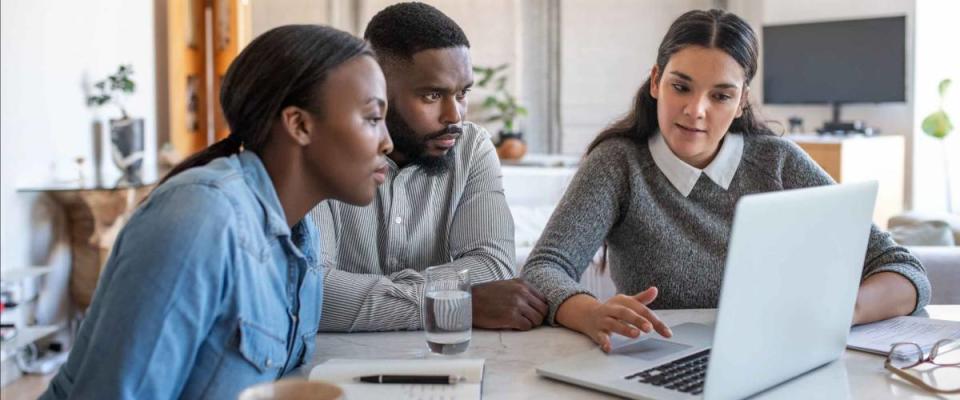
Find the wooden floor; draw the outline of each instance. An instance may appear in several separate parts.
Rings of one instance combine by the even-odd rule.
[[[0,391],[0,397],[3,400],[35,400],[45,391],[50,381],[55,374],[47,375],[25,375],[4,387]]]

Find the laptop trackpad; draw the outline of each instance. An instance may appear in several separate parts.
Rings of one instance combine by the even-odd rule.
[[[635,342],[614,348],[610,354],[618,354],[650,361],[656,360],[690,348],[693,346],[654,338],[648,338],[648,339]]]

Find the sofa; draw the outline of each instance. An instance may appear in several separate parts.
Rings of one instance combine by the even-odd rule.
[[[503,166],[503,179],[506,198],[515,222],[515,237],[518,272],[524,264],[576,170],[572,165],[555,166]],[[919,259],[926,269],[933,288],[932,304],[960,304],[960,247],[943,245],[939,246],[921,245],[907,242],[906,246]],[[598,268],[601,260],[599,252],[582,275],[580,282],[603,301],[617,293],[607,270]],[[892,218],[889,225],[893,231],[895,239],[909,241],[896,235],[898,226],[905,226],[930,217],[909,213]],[[954,219],[947,218],[946,225],[951,226],[951,235],[955,235],[956,243],[960,243],[960,217],[953,215]],[[934,236],[941,237],[945,234],[935,232]],[[942,227],[942,222],[933,224]]]

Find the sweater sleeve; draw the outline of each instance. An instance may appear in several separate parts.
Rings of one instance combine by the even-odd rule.
[[[553,213],[522,271],[522,276],[547,298],[549,307],[547,322],[552,325],[557,325],[555,319],[558,308],[567,298],[582,293],[594,296],[579,283],[579,279],[610,230],[621,218],[629,204],[630,192],[628,146],[636,146],[631,142],[613,139],[601,144],[587,156]]]
[[[877,273],[884,272],[895,272],[905,277],[914,285],[917,295],[917,301],[914,308],[913,314],[917,314],[929,303],[931,296],[931,286],[925,269],[916,257],[903,247],[893,241],[890,234],[881,230],[874,224],[871,228],[861,281]],[[787,145],[781,177],[785,189],[798,188],[833,184],[834,180],[802,150],[795,143],[784,141]]]

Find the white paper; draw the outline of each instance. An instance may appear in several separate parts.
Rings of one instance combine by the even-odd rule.
[[[338,385],[343,389],[348,399],[402,399],[417,400],[424,399],[443,400],[480,399],[484,359],[455,359],[445,360],[423,359],[404,360],[362,359],[332,359],[314,367],[309,374],[309,379],[327,381]],[[381,384],[359,383],[354,380],[356,377],[381,374],[432,375],[454,375],[464,378],[463,382],[451,385],[437,384]]]
[[[892,344],[900,342],[911,342],[919,344],[926,354],[936,342],[942,339],[949,339],[960,340],[960,322],[956,321],[939,320],[922,317],[902,316],[886,320],[857,326],[851,329],[847,344],[849,348],[886,355],[890,350]]]

